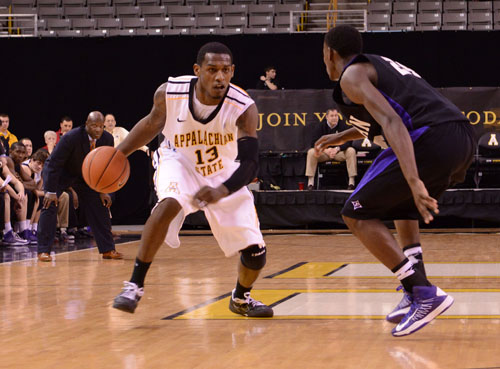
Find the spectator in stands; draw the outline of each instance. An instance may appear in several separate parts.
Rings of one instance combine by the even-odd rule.
[[[55,131],[49,130],[44,133],[44,139],[46,144],[43,148],[48,151],[49,155],[51,154],[54,148],[57,143],[57,134]]]
[[[58,143],[61,137],[62,136],[66,133],[70,131],[73,127],[73,122],[71,118],[67,116],[61,117],[60,128],[57,132],[56,131],[57,137],[56,143]]]
[[[105,123],[104,121],[105,130],[113,136],[114,140],[114,146],[117,147],[125,138],[129,133],[129,131],[122,127],[116,126],[116,120],[113,114],[107,114],[105,117]],[[148,146],[144,146],[139,149],[147,153],[148,153]]]
[[[19,141],[22,143],[23,143],[26,149],[26,154],[27,156],[26,159],[22,162],[27,164],[32,155],[33,151],[33,145],[31,139],[27,138],[23,138]]]
[[[4,150],[6,155],[8,155],[10,147],[13,143],[18,141],[17,137],[8,130],[10,122],[10,117],[6,114],[0,114],[0,119],[1,123],[0,128],[0,139],[2,142]]]
[[[282,88],[279,82],[276,78],[276,68],[273,66],[269,66],[265,68],[265,75],[261,76],[256,86],[256,89],[265,90],[277,90]]]
[[[349,177],[348,190],[354,190],[355,186],[355,178],[357,175],[357,165],[356,150],[352,147],[352,143],[348,142],[339,146],[332,146],[327,148],[318,156],[315,155],[314,144],[319,138],[325,135],[341,132],[348,128],[346,126],[342,121],[339,125],[339,115],[337,110],[333,108],[326,111],[326,120],[317,125],[312,138],[311,146],[312,148],[308,150],[307,155],[306,170],[305,174],[308,178],[308,189],[311,190],[314,188],[314,181],[318,163],[319,163],[331,160],[342,161],[346,161],[348,177]]]

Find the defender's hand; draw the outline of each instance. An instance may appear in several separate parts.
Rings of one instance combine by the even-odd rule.
[[[434,219],[431,211],[436,214],[439,214],[438,204],[437,200],[431,197],[428,192],[424,184],[420,179],[416,183],[410,186],[413,195],[414,201],[416,205],[419,212],[423,218],[425,223],[428,224]]]

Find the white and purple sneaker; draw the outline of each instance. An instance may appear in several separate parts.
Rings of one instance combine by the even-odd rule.
[[[403,296],[401,300],[397,306],[385,317],[387,321],[395,324],[399,323],[402,319],[408,312],[413,301],[412,295],[405,290],[401,284],[396,290],[403,290]]]
[[[438,287],[434,286],[415,286],[413,289],[413,300],[409,312],[405,315],[401,321],[392,331],[392,335],[398,337],[408,335],[422,328],[445,311],[452,305],[454,301],[453,297],[447,294]]]

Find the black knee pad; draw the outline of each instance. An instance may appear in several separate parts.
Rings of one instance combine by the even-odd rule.
[[[260,270],[265,266],[266,262],[266,255],[267,251],[265,246],[253,245],[241,251],[241,261],[243,265],[247,268],[254,270]]]

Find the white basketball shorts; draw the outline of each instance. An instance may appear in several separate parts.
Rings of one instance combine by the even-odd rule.
[[[156,171],[154,181],[158,199],[158,203],[167,198],[175,198],[183,208],[170,224],[165,241],[171,247],[176,248],[180,246],[180,241],[178,235],[186,216],[200,210],[193,202],[193,196],[204,186],[216,187],[221,184],[221,179],[206,178],[196,172],[192,164],[179,153],[165,148],[159,148],[154,157]],[[254,204],[253,194],[244,186],[243,188],[213,204],[209,204],[201,208],[204,212],[213,234],[226,257],[232,256],[247,247],[255,244],[265,245],[262,235],[258,218]]]

